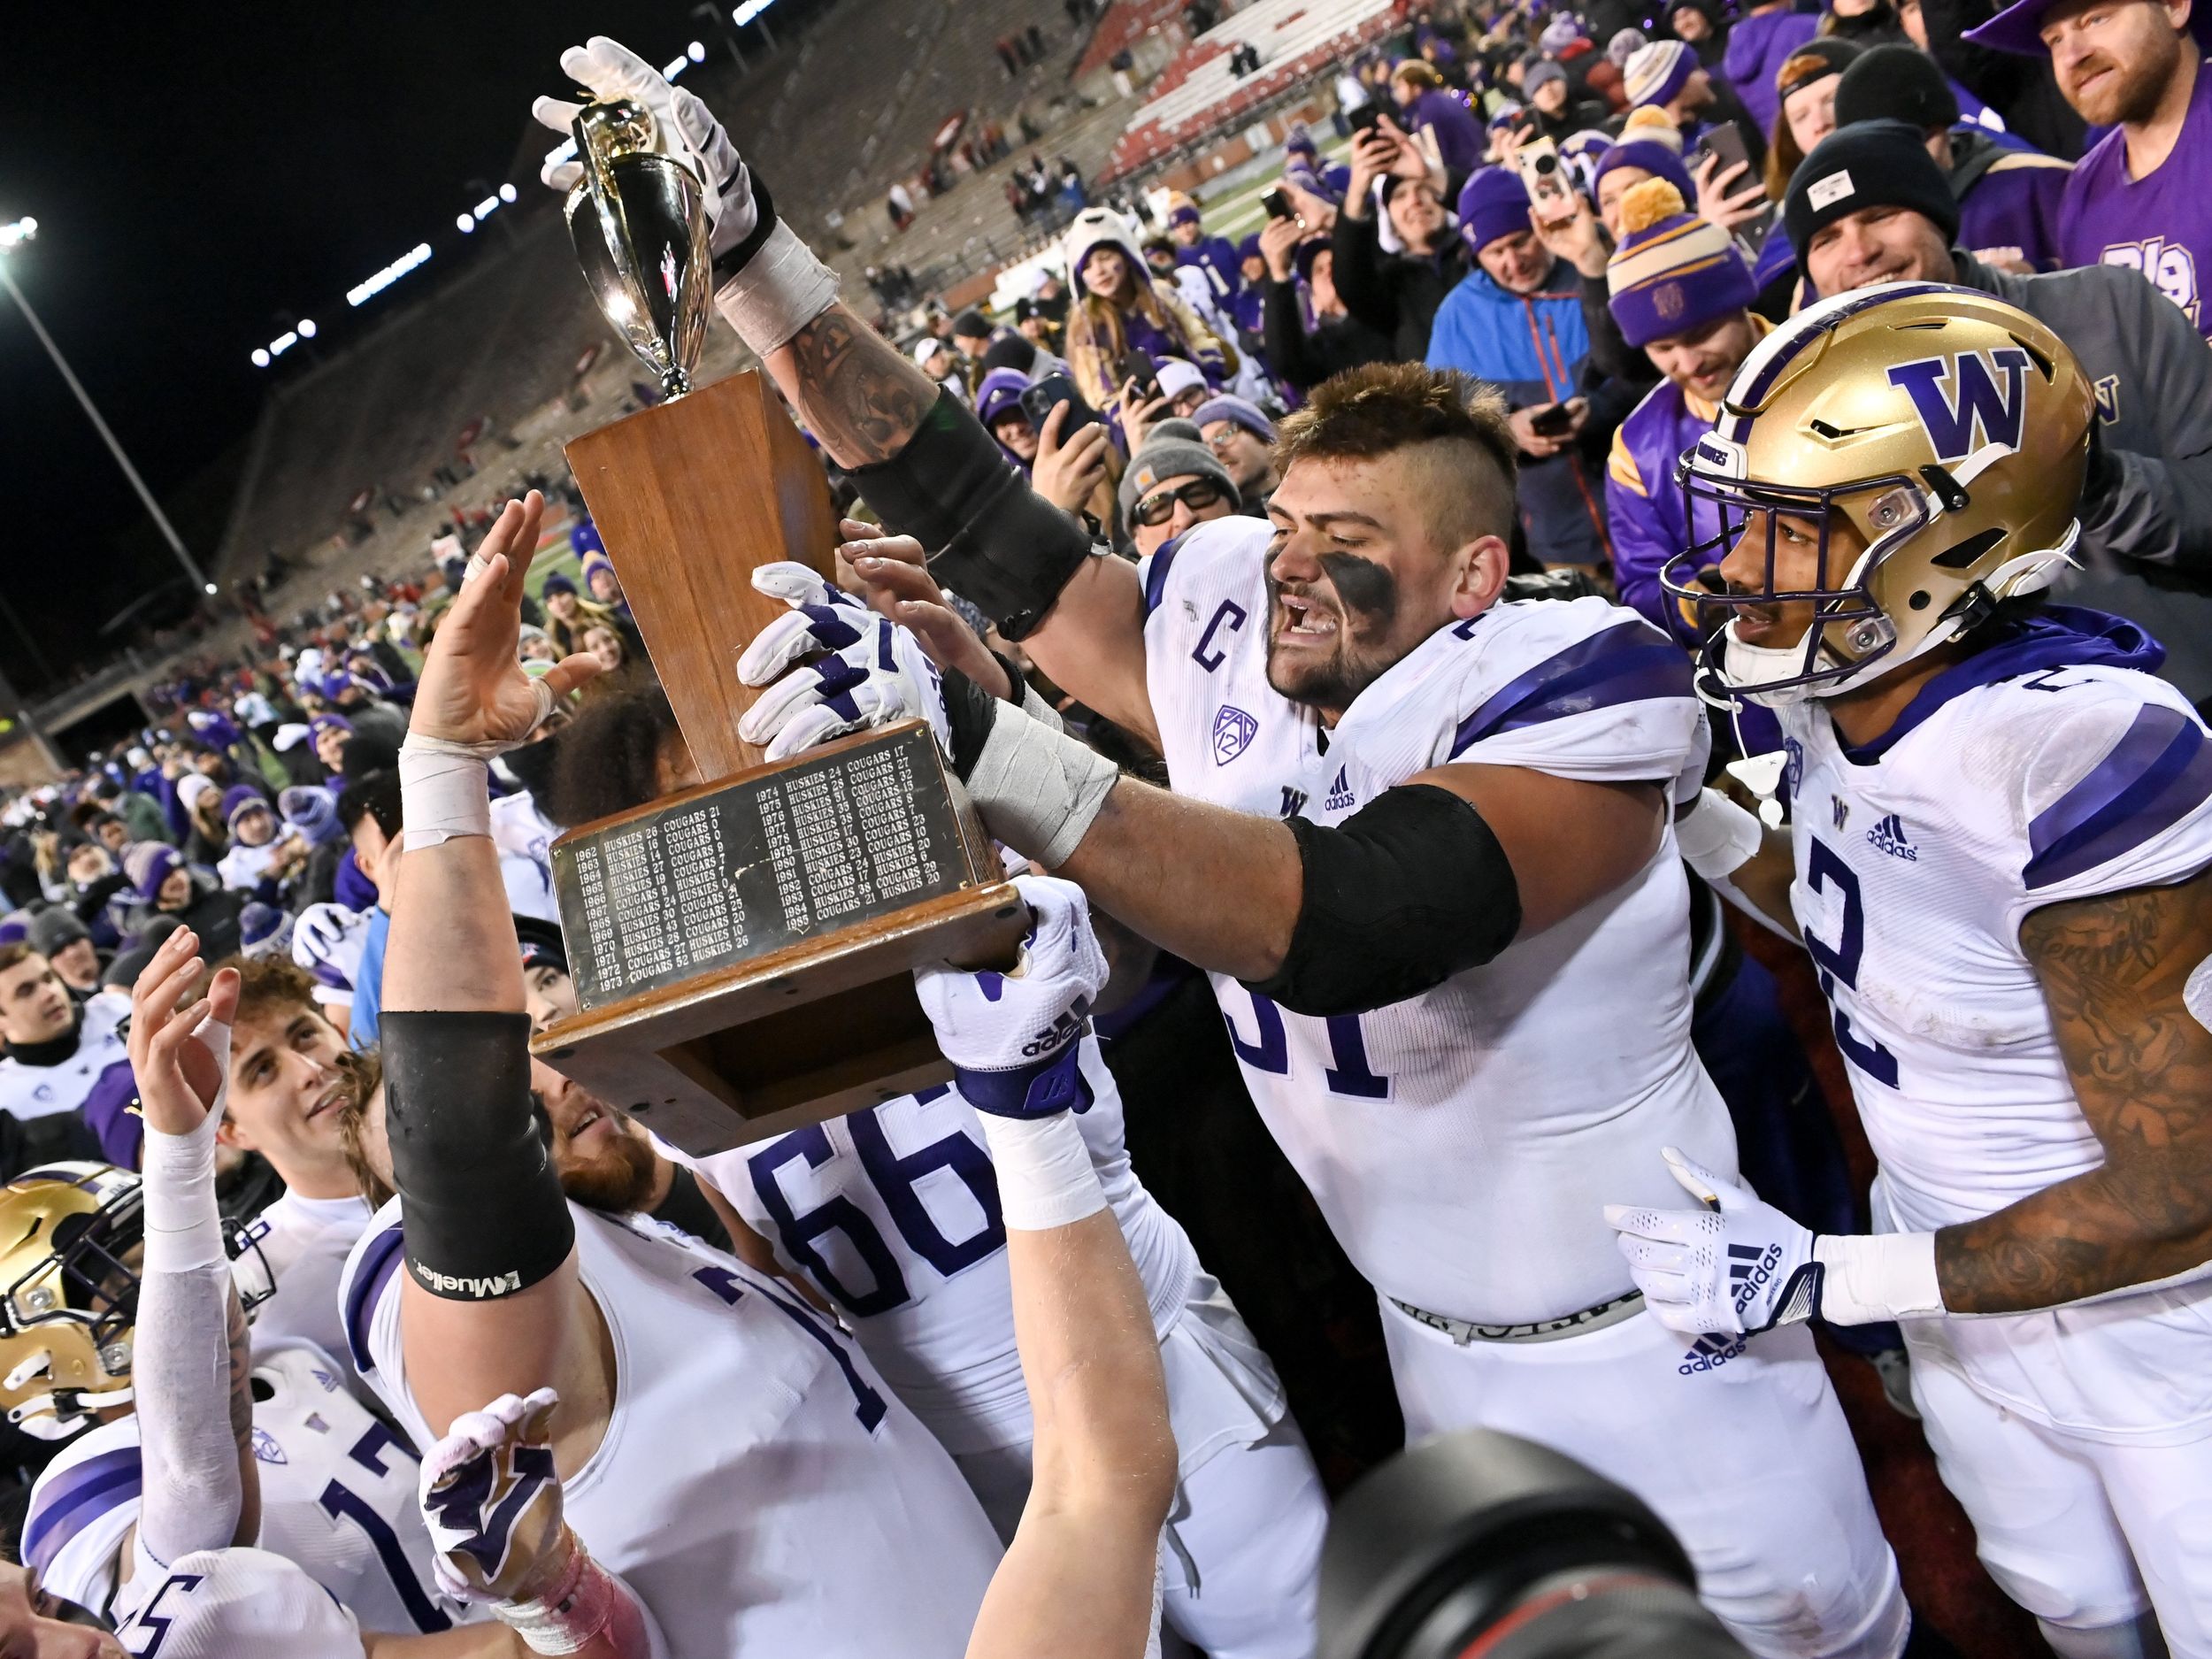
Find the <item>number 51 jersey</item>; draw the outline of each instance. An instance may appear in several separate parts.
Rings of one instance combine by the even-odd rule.
[[[1824,986],[1860,1112],[1880,1166],[1873,1196],[1880,1231],[1930,1231],[1980,1217],[2103,1164],[2103,1151],[2077,1099],[2038,976],[2018,942],[2023,918],[2044,905],[2184,881],[2212,863],[2212,741],[2181,693],[2129,664],[2156,664],[2159,651],[2131,623],[2054,606],[2008,641],[1967,658],[1931,681],[1883,740],[1847,750],[1817,702],[1783,709],[1795,871],[1791,902]],[[1914,1323],[1915,1353],[1950,1365],[1982,1393],[2034,1421],[2098,1439],[2146,1443],[2200,1435],[2212,1421],[2212,1284],[2198,1284],[2047,1311]]]
[[[1417,996],[1359,1015],[1318,1018],[1289,1012],[1218,973],[1212,978],[1254,1102],[1360,1271],[1385,1294],[1437,1314],[1486,1325],[1561,1317],[1624,1294],[1629,1281],[1601,1211],[1606,1202],[1679,1204],[1660,1149],[1673,1145],[1732,1172],[1735,1144],[1724,1107],[1690,1048],[1687,886],[1669,830],[1636,876],[1573,916]],[[1705,732],[1686,655],[1633,612],[1594,598],[1505,603],[1437,631],[1360,693],[1333,731],[1268,685],[1267,524],[1236,518],[1202,525],[1145,562],[1148,690],[1175,792],[1248,813],[1334,825],[1421,771],[1448,764],[1503,765],[1592,781],[1651,781],[1664,788],[1704,762]],[[1427,875],[1440,889],[1459,873],[1438,868]]]

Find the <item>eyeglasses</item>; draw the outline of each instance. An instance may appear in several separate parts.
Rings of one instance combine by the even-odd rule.
[[[1175,503],[1179,500],[1195,513],[1214,505],[1223,498],[1220,486],[1211,480],[1196,479],[1176,488],[1160,491],[1140,501],[1132,514],[1134,523],[1146,527],[1154,527],[1165,523],[1172,517]]]

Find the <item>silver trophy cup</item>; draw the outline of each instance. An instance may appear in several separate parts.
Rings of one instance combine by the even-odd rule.
[[[688,167],[658,148],[654,119],[642,106],[628,99],[588,104],[572,123],[583,176],[566,198],[565,211],[572,243],[600,310],[655,375],[664,397],[676,398],[688,393],[706,332],[712,283],[703,185]]]

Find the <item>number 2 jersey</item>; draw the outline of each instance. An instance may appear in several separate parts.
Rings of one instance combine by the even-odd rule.
[[[2182,694],[2148,673],[2163,654],[2133,624],[2091,611],[2056,607],[1932,680],[1882,740],[1847,750],[1817,701],[1782,709],[1795,869],[1791,901],[1828,999],[1860,1111],[1880,1165],[1873,1198],[1878,1229],[1924,1232],[1978,1218],[2103,1164],[2102,1148],[2076,1099],[2038,977],[2018,942],[2023,918],[2048,904],[2183,881],[2212,863],[2212,743]],[[1913,1322],[1915,1355],[1952,1366],[1980,1392],[2036,1422],[2112,1441],[2193,1439],[2212,1424],[2212,1282],[2025,1314]]]
[[[481,1617],[441,1598],[431,1571],[431,1544],[418,1506],[419,1460],[411,1448],[345,1391],[337,1363],[304,1346],[257,1351],[251,1373],[255,1394],[252,1444],[261,1494],[261,1527],[255,1546],[293,1561],[354,1614],[364,1629],[393,1633],[432,1632]],[[118,1589],[124,1539],[138,1520],[143,1483],[137,1417],[134,1415],[94,1428],[67,1445],[35,1484],[23,1528],[22,1558],[49,1591],[96,1610],[112,1610],[119,1626],[160,1583],[165,1572],[140,1546],[130,1585]]]
[[[1448,1317],[1502,1325],[1562,1317],[1625,1294],[1630,1283],[1601,1212],[1606,1202],[1679,1205],[1660,1149],[1673,1145],[1732,1172],[1735,1144],[1724,1106],[1691,1049],[1687,882],[1668,832],[1643,870],[1575,915],[1419,995],[1354,1017],[1312,1018],[1286,1011],[1219,973],[1212,979],[1254,1102],[1360,1271],[1385,1294]],[[1202,525],[1143,565],[1148,688],[1175,792],[1245,812],[1333,826],[1419,772],[1447,764],[1508,765],[1592,781],[1672,781],[1704,761],[1704,729],[1685,655],[1633,612],[1597,599],[1503,603],[1433,634],[1360,693],[1333,731],[1268,685],[1267,524],[1236,518]],[[1459,874],[1440,867],[1430,875],[1440,890]]]

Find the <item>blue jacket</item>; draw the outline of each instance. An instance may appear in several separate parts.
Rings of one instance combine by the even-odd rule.
[[[1479,267],[1471,270],[1447,296],[1436,315],[1425,361],[1431,367],[1456,369],[1496,385],[1514,409],[1563,402],[1577,396],[1590,345],[1578,288],[1571,267],[1557,266],[1552,286],[1526,296],[1509,293]],[[1572,449],[1542,460],[1521,460],[1518,495],[1522,520],[1532,553],[1545,565],[1604,563],[1608,557],[1601,481]]]

